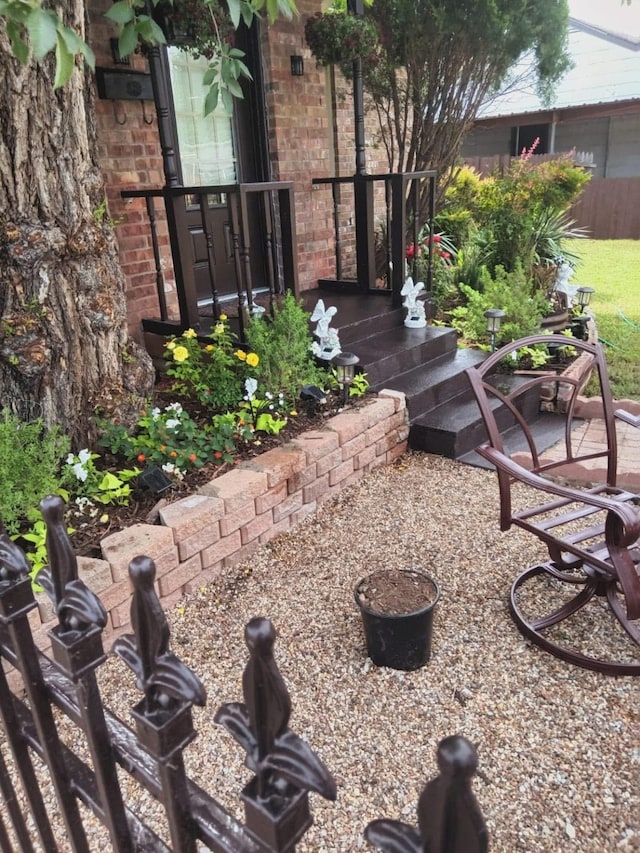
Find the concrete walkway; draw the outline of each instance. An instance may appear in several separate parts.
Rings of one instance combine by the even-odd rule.
[[[633,491],[640,492],[640,425],[635,426],[616,418],[616,428],[618,443],[618,486]],[[601,417],[601,405],[598,398],[584,398],[578,412],[578,416],[585,419],[572,433],[574,454],[594,453],[606,447],[605,424]],[[603,459],[595,459],[569,465],[562,469],[562,478],[577,484],[595,484],[604,482],[606,478],[606,466]],[[616,402],[615,408],[624,410],[636,417],[640,416],[640,402],[625,400]],[[564,442],[559,442],[541,455],[544,460],[561,459],[564,455]]]

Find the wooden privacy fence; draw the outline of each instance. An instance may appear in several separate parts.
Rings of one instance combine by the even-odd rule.
[[[99,600],[77,576],[77,563],[64,526],[64,505],[60,498],[48,497],[40,504],[48,529],[47,539],[50,567],[38,576],[54,604],[59,624],[50,631],[53,661],[36,649],[30,630],[28,614],[35,606],[26,556],[4,531],[0,536],[0,655],[21,673],[27,700],[11,692],[4,668],[0,666],[0,710],[6,742],[0,755],[0,790],[5,806],[0,812],[0,850],[60,850],[51,810],[40,787],[32,752],[45,763],[64,827],[66,845],[81,853],[92,849],[80,813],[80,800],[107,829],[114,851],[173,851],[188,853],[205,847],[217,853],[289,853],[310,827],[309,791],[335,801],[337,783],[310,746],[287,728],[292,704],[273,655],[275,630],[269,620],[258,618],[249,621],[244,632],[250,655],[242,679],[244,702],[223,703],[213,718],[231,733],[246,753],[246,764],[255,774],[240,794],[245,810],[245,824],[238,821],[186,774],[182,752],[195,737],[191,706],[205,704],[205,691],[199,678],[169,650],[169,626],[154,589],[155,565],[148,557],[135,557],[128,570],[132,584],[131,622],[135,633],[117,639],[112,649],[132,671],[144,696],[131,710],[135,732],[103,705],[95,672],[105,660],[101,635],[107,616]],[[487,850],[487,829],[469,784],[478,764],[475,749],[466,739],[456,736],[443,739],[438,748],[439,775],[426,785],[418,804],[418,828],[393,820],[372,821],[365,829],[366,838],[384,852],[476,853]],[[119,765],[163,807],[166,818],[166,838],[150,827],[123,796],[116,772]],[[91,758],[90,762],[67,746],[59,733],[54,707],[84,733]],[[5,759],[7,745],[13,756],[14,770]]]

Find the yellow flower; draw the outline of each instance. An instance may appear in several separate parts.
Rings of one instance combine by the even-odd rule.
[[[217,335],[221,335],[224,333],[225,329],[223,323],[217,322],[213,330],[213,334]]]
[[[196,338],[197,334],[194,329],[190,328],[183,333],[183,337],[186,338]]]
[[[251,367],[256,367],[259,362],[259,356],[255,353],[252,352],[246,355],[246,363]]]
[[[228,319],[226,314],[222,313],[219,318],[221,322],[222,321],[226,321]]]
[[[236,350],[235,354],[237,358],[241,361],[245,361],[247,357],[246,353],[242,350],[238,349],[240,350]]]
[[[209,352],[213,351],[215,348],[213,344],[209,344],[205,346],[205,350]]]
[[[294,409],[289,412],[290,416],[295,417],[299,416],[298,415],[298,412]]]
[[[166,348],[169,350],[174,350],[176,346],[176,342],[174,341],[170,341],[166,344]]]
[[[185,361],[189,358],[189,353],[186,347],[180,345],[175,347],[173,354],[174,361],[181,363]]]

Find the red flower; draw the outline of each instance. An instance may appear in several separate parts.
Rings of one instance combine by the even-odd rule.
[[[441,254],[441,257],[444,259],[449,259],[451,256],[449,252],[445,251],[444,250]]]
[[[195,453],[191,453],[188,458],[193,463],[195,463],[197,460],[197,456]]]
[[[146,461],[146,458],[145,454],[141,453],[139,453],[137,457],[137,461],[141,463],[142,463]]]
[[[441,236],[439,235],[434,235],[433,239],[435,243],[437,243],[441,242]]]
[[[406,251],[406,258],[409,259],[414,257],[415,253],[415,248],[414,243],[410,244]]]
[[[221,451],[215,451],[214,454],[214,458],[219,459],[221,459],[223,455]]]

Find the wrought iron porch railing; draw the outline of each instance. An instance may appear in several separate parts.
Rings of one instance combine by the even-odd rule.
[[[120,192],[123,199],[145,198],[154,263],[159,316],[142,319],[143,331],[164,335],[175,334],[187,328],[201,329],[204,320],[198,303],[203,301],[196,288],[193,245],[190,236],[189,215],[193,221],[194,214],[206,242],[206,261],[210,286],[206,295],[209,305],[208,322],[215,321],[226,309],[221,307],[216,257],[223,257],[233,266],[239,323],[239,336],[243,341],[247,315],[255,309],[254,297],[258,282],[262,290],[267,289],[270,306],[276,295],[287,290],[298,293],[298,283],[295,214],[292,182],[265,182],[185,187],[168,187],[152,190],[129,190]],[[157,199],[161,200],[166,219],[172,256],[179,316],[174,318],[169,317],[158,229]],[[226,207],[223,245],[214,245],[213,213],[208,201],[211,195],[221,200],[217,208]],[[256,269],[255,256],[260,259],[260,270]],[[187,199],[191,210],[187,213]]]
[[[407,272],[407,249],[410,242],[417,246],[419,233],[424,225],[428,225],[432,237],[435,211],[437,173],[434,169],[407,173],[394,173],[312,179],[312,185],[331,187],[335,256],[335,279],[323,279],[320,286],[355,287],[362,293],[372,289],[387,290],[391,293],[393,307],[399,307],[402,303],[401,292]],[[431,296],[433,283],[432,268],[433,240],[428,245],[428,271],[425,286],[427,297]],[[345,254],[350,253],[356,262],[356,277],[345,276]],[[351,189],[353,204],[342,203],[343,188]],[[417,255],[415,253],[408,273],[416,276]],[[352,212],[355,211],[355,225]]]
[[[215,716],[247,753],[246,764],[255,774],[240,795],[245,805],[245,824],[235,819],[221,804],[187,776],[183,758],[184,750],[195,737],[191,706],[206,704],[205,690],[199,678],[169,648],[170,635],[167,620],[154,589],[155,565],[149,557],[136,557],[128,567],[132,587],[131,624],[135,633],[118,638],[112,649],[132,671],[143,697],[131,710],[135,732],[103,705],[96,672],[105,659],[102,633],[108,617],[100,601],[78,577],[77,562],[66,532],[62,499],[50,496],[40,503],[48,531],[47,540],[50,567],[37,576],[52,602],[59,622],[50,632],[53,661],[36,649],[28,615],[35,606],[27,558],[6,533],[0,533],[0,658],[20,671],[27,701],[11,691],[5,668],[0,664],[0,715],[5,733],[0,756],[0,791],[5,807],[0,815],[0,850],[59,851],[49,799],[45,805],[44,789],[53,790],[65,829],[65,847],[81,853],[96,849],[92,831],[81,819],[80,802],[107,828],[113,851],[172,851],[194,853],[203,845],[216,853],[292,853],[312,823],[308,797],[310,791],[335,801],[338,788],[330,773],[311,748],[288,728],[292,702],[273,655],[275,630],[269,619],[251,619],[244,631],[250,655],[242,679],[244,702],[222,704]],[[418,828],[393,820],[373,821],[365,830],[366,837],[381,850],[396,853],[421,853],[426,850],[446,850],[452,853],[482,853],[488,848],[485,824],[470,786],[478,763],[474,747],[461,736],[445,738],[438,746],[439,775],[425,786],[417,807]],[[129,799],[126,803],[117,773],[118,765],[164,808],[167,830],[164,838],[148,825]],[[59,733],[54,707],[85,735],[90,759],[72,750]],[[48,769],[48,779],[40,782],[31,755],[37,755]],[[13,768],[7,758],[7,749],[13,754]]]

